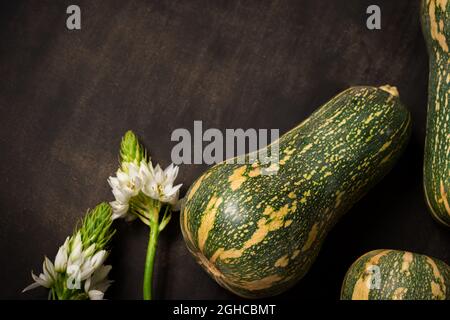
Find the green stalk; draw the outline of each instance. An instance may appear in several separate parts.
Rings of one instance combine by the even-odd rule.
[[[152,300],[152,280],[153,276],[154,262],[156,251],[157,242],[159,233],[158,222],[154,222],[150,224],[149,233],[149,237],[145,267],[144,273],[143,296],[144,300]]]

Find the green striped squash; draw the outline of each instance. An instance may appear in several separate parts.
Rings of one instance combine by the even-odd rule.
[[[376,250],[367,253],[355,261],[346,274],[342,287],[341,294],[341,299],[346,300],[450,300],[450,267],[440,260],[423,255],[404,251],[390,250]]]
[[[317,256],[325,236],[341,216],[390,170],[406,145],[410,131],[410,114],[400,102],[397,91],[394,87],[385,86],[381,88],[369,87],[353,87],[336,96],[320,108],[302,123],[279,138],[279,162],[270,164],[249,161],[254,154],[246,155],[247,164],[232,164],[228,161],[211,167],[188,189],[181,215],[181,228],[188,248],[205,270],[222,286],[243,297],[255,298],[275,295],[289,288],[304,276]]]
[[[450,1],[445,0],[423,0],[421,8],[422,27],[428,48],[430,64],[427,124],[424,163],[424,188],[429,209],[434,218],[445,225],[450,226],[450,106],[449,102],[450,96],[450,56],[449,52],[450,38]]]

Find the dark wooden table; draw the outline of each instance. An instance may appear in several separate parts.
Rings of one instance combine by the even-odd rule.
[[[422,164],[427,98],[427,56],[419,24],[419,0],[374,1],[382,8],[382,31],[369,31],[366,27],[366,7],[374,2],[364,0],[176,1],[28,1],[10,0],[2,2],[0,10],[0,182],[0,298],[46,298],[45,290],[39,289],[23,295],[19,291],[31,282],[30,270],[40,271],[44,254],[52,257],[86,209],[112,197],[106,180],[117,168],[120,137],[128,129],[132,129],[142,137],[154,160],[166,166],[170,161],[170,152],[175,143],[169,140],[175,127],[193,129],[193,120],[201,120],[206,128],[279,128],[282,133],[293,127],[335,94],[352,85],[397,85],[403,102],[412,110],[414,129],[408,150],[390,175],[343,218],[329,235],[313,268],[297,286],[279,297],[283,299],[338,299],[342,279],[348,267],[358,256],[372,249],[385,248],[403,249],[429,254],[450,263],[450,231],[435,223],[427,211],[422,188]],[[186,249],[176,215],[160,239],[156,267],[156,299],[211,299],[236,297],[217,285],[194,261]],[[143,224],[118,221],[111,259],[114,283],[106,297],[112,299],[139,299],[148,231]],[[67,5],[77,3],[82,9],[82,30],[69,32],[65,26]],[[179,181],[184,184],[181,194],[207,166],[185,165],[180,168]]]

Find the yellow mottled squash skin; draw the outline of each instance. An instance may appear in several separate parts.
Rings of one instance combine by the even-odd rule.
[[[354,262],[347,272],[342,286],[341,295],[341,300],[450,300],[450,267],[440,260],[423,255],[406,251],[390,250],[376,250],[365,254]]]
[[[450,1],[444,0],[422,0],[421,11],[421,17],[423,32],[427,43],[430,63],[428,107],[424,162],[424,188],[428,206],[434,218],[446,226],[450,226],[450,106],[449,102],[450,96],[450,55],[449,51],[450,41]]]
[[[407,143],[411,127],[410,114],[400,102],[396,88],[386,86],[381,88],[369,87],[353,87],[336,96],[310,116],[306,121],[279,138],[279,162],[271,164],[252,163],[240,164],[221,163],[207,170],[188,190],[186,201],[181,213],[181,229],[188,248],[205,270],[222,286],[243,297],[254,298],[270,296],[283,292],[303,277],[313,263],[328,232],[340,217],[391,169]],[[275,171],[273,175],[264,175],[264,170]]]

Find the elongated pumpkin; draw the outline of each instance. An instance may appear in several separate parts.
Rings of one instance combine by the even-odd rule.
[[[316,257],[327,233],[340,217],[344,213],[390,170],[407,143],[410,131],[410,114],[400,102],[397,89],[386,86],[381,88],[369,87],[353,87],[333,98],[298,126],[279,138],[279,162],[271,165],[259,162],[240,164],[221,163],[208,170],[189,188],[181,215],[181,227],[187,246],[197,260],[219,284],[240,296],[254,298],[275,295],[289,288],[305,275]],[[268,175],[268,171],[277,169],[276,174]],[[252,159],[252,155],[246,155],[246,160]]]
[[[349,269],[346,275],[342,286],[341,295],[341,299],[346,300],[450,300],[450,267],[440,260],[423,255],[404,251],[390,250],[376,250],[365,254],[356,260]]]
[[[424,162],[424,188],[429,209],[434,218],[445,225],[450,226],[450,106],[449,102],[450,96],[450,55],[449,51],[450,41],[450,1],[445,0],[423,0],[421,8],[422,28],[427,43],[430,63],[427,123]]]

